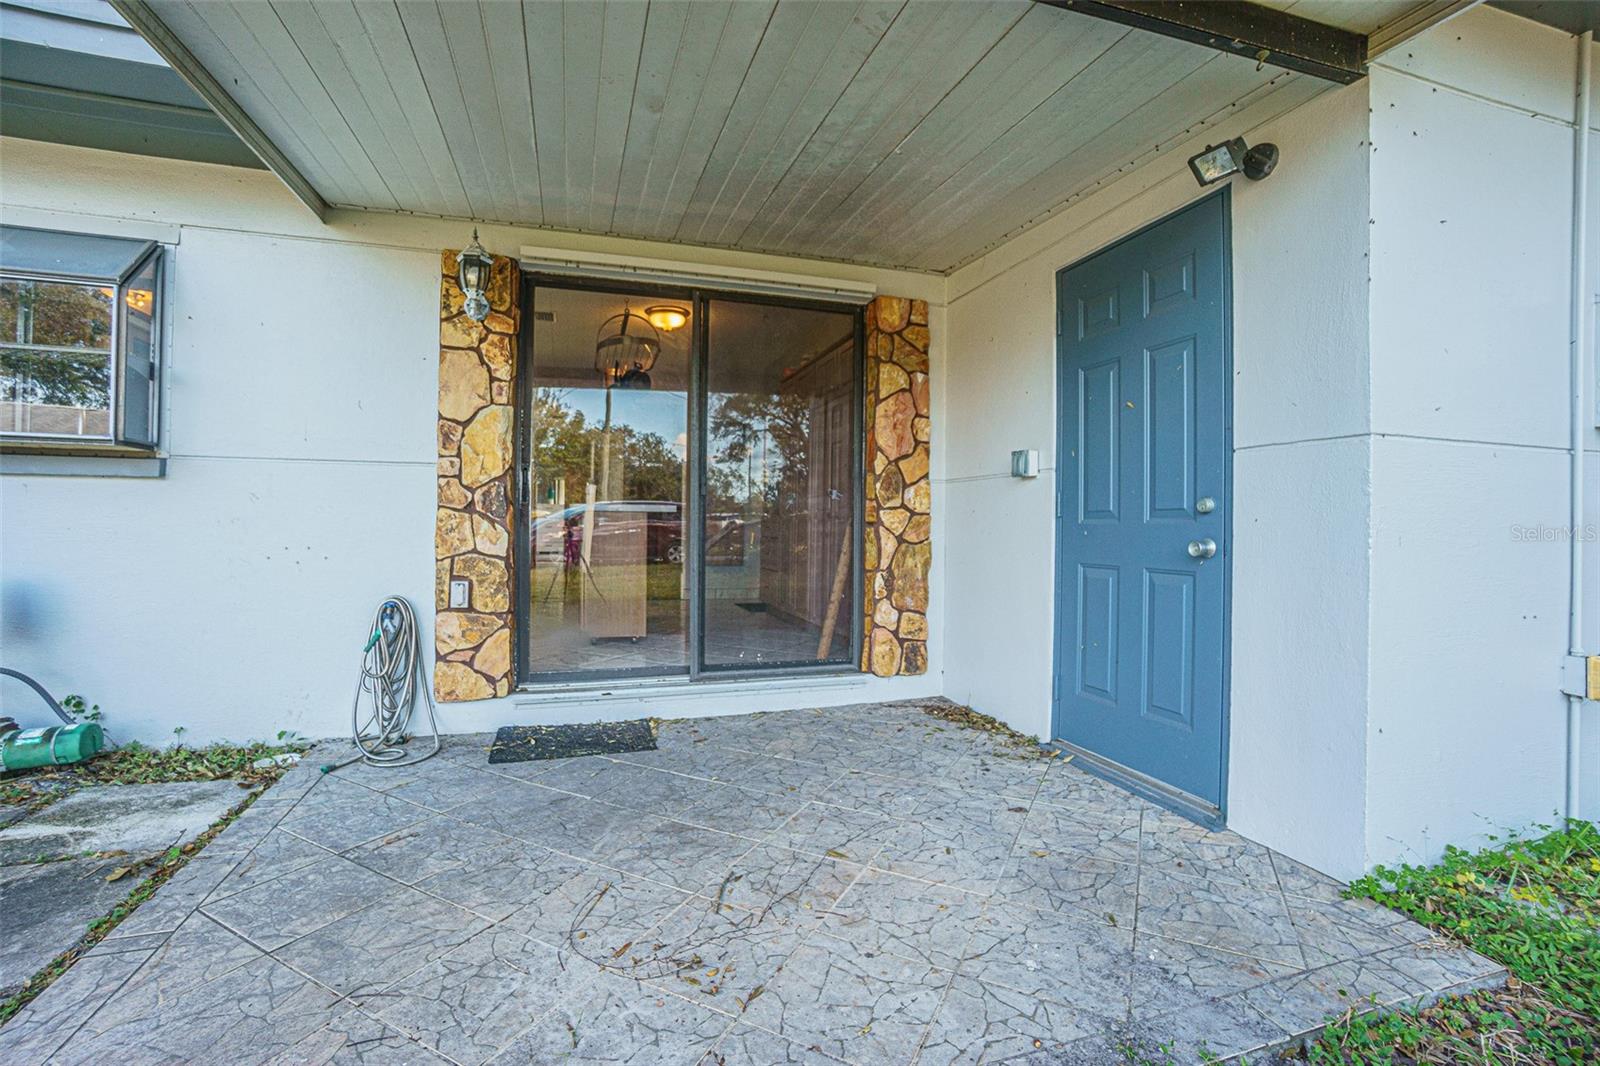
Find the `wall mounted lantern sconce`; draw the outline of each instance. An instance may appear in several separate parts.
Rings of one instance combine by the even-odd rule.
[[[463,309],[466,315],[474,321],[483,322],[489,314],[490,306],[486,293],[493,259],[480,244],[477,232],[474,228],[471,245],[458,254],[458,283],[465,297]]]
[[[1265,142],[1251,147],[1247,146],[1243,138],[1236,138],[1207,148],[1187,161],[1197,181],[1202,187],[1211,185],[1241,170],[1249,180],[1262,180],[1272,172],[1279,160],[1279,150],[1275,144]]]

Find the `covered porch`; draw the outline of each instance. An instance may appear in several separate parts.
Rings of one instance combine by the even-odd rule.
[[[970,712],[944,701],[863,705],[661,723],[654,752],[488,765],[488,737],[452,737],[441,756],[404,770],[352,766],[324,776],[317,764],[345,749],[333,743],[314,751],[157,894],[0,1033],[0,1054],[16,1062],[530,1063],[855,1064],[1210,1062],[1281,1048],[1350,1009],[1417,1002],[1503,980],[1502,968],[1370,903],[1341,899],[1337,882],[1231,832],[1208,832],[1009,734],[973,727]]]

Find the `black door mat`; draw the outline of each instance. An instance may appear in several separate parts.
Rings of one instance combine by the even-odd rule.
[[[504,726],[497,730],[495,740],[489,750],[488,763],[495,764],[656,750],[655,731],[648,719],[618,722],[546,726]]]

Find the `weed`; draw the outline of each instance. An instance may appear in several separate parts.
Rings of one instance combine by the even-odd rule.
[[[87,705],[84,697],[77,694],[70,694],[63,697],[60,701],[62,707],[76,722],[101,722],[102,714],[99,704]]]
[[[1381,868],[1351,885],[1350,894],[1402,911],[1423,924],[1447,934],[1505,965],[1517,977],[1540,988],[1555,1004],[1600,1018],[1600,830],[1590,823],[1573,820],[1564,829],[1531,839],[1514,837],[1499,846],[1474,853],[1450,846],[1438,866]]]
[[[1574,821],[1536,838],[1512,837],[1478,853],[1451,847],[1437,866],[1382,867],[1351,885],[1348,894],[1392,907],[1505,965],[1511,975],[1507,988],[1447,997],[1427,1008],[1348,1016],[1330,1027],[1304,1054],[1312,1066],[1402,1064],[1441,1064],[1575,1066],[1600,1060],[1600,832],[1591,823]]]
[[[1311,1066],[1388,1066],[1392,1064],[1443,1064],[1574,1066],[1593,1062],[1600,1047],[1600,1026],[1592,1017],[1557,1006],[1529,984],[1512,978],[1507,988],[1448,997],[1422,1009],[1353,1016],[1327,1028],[1320,1040],[1307,1049],[1306,1057]]]

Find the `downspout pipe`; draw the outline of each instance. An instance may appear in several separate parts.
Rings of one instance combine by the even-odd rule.
[[[1570,526],[1569,530],[1570,574],[1568,636],[1568,656],[1583,656],[1583,591],[1582,576],[1584,543],[1580,533],[1584,524],[1584,440],[1587,430],[1585,395],[1586,327],[1590,301],[1588,274],[1588,243],[1589,155],[1593,61],[1593,30],[1580,35],[1576,91],[1576,113],[1574,149],[1569,373],[1570,377]],[[1565,812],[1568,819],[1579,818],[1580,748],[1580,723],[1584,696],[1569,692],[1566,730],[1567,758]]]

